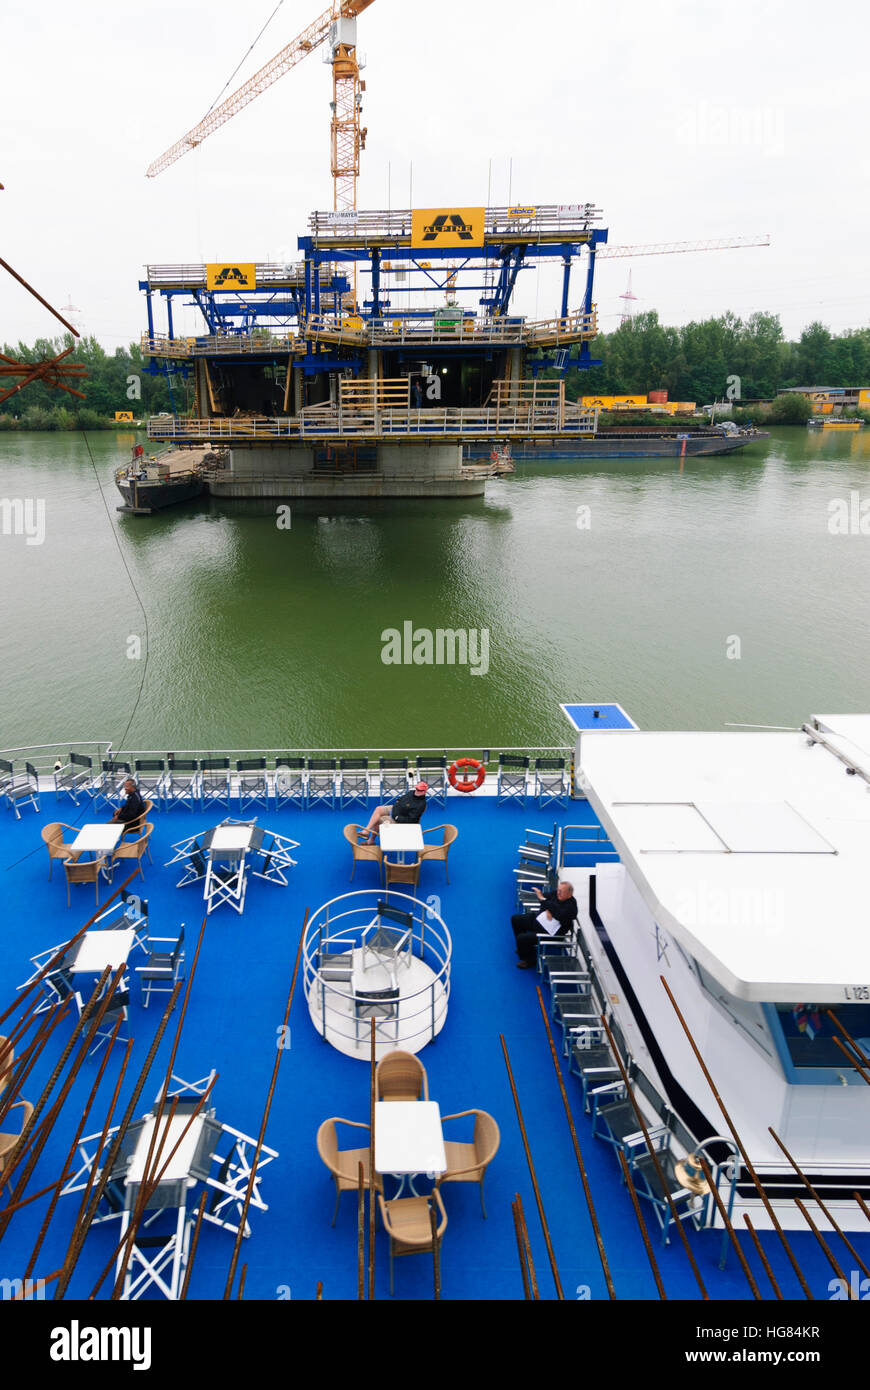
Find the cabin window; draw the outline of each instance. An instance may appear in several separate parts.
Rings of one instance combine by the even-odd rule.
[[[785,1044],[793,1066],[797,1069],[817,1068],[831,1068],[841,1070],[850,1064],[834,1040],[839,1037],[848,1050],[848,1045],[825,1012],[829,1006],[808,1002],[796,1005],[777,1003],[775,1007]],[[839,1021],[865,1053],[870,1054],[870,1003],[835,1005],[832,1010]]]
[[[739,1029],[771,1059],[775,1054],[764,1018],[763,1007],[758,1003],[739,999],[729,993],[698,961],[694,960],[694,968],[705,991],[727,1016],[733,1025]]]

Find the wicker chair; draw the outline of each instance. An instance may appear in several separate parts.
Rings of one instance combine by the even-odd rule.
[[[343,826],[343,834],[352,848],[353,862],[350,882],[353,878],[357,861],[370,861],[378,864],[380,878],[382,871],[383,854],[378,843],[366,844],[359,844],[359,836],[365,827],[353,824]]]
[[[447,1224],[447,1217],[440,1194],[436,1187],[431,1199],[424,1196],[400,1198],[385,1202],[383,1196],[379,1195],[378,1200],[384,1227],[390,1237],[390,1294],[393,1295],[393,1257],[433,1251],[433,1240],[429,1207],[430,1199],[437,1206],[440,1218],[435,1237],[439,1243]]]
[[[417,889],[419,882],[419,876],[422,856],[417,856],[412,862],[403,864],[392,861],[385,857],[383,859],[384,879],[385,887],[389,889],[390,883],[408,884]]]
[[[14,1150],[19,1141],[21,1133],[29,1122],[34,1110],[34,1106],[23,1098],[12,1103],[7,1114],[7,1118],[11,1111],[21,1106],[23,1110],[21,1129],[17,1134],[13,1134],[5,1132],[0,1133],[0,1192],[7,1185],[4,1176],[9,1154]]]
[[[63,842],[63,829],[69,829],[72,833],[77,833],[73,827],[61,822],[54,822],[45,825],[41,830],[41,834],[49,854],[49,881],[51,878],[54,859],[66,860],[71,859],[75,862],[78,858],[78,853],[72,853],[72,842]]]
[[[154,805],[153,800],[147,799],[144,802],[144,808],[142,813],[137,817],[125,824],[124,829],[124,836],[131,835],[141,835],[145,824],[153,809]],[[153,863],[149,849],[148,853],[149,857],[149,861]]]
[[[479,1182],[481,1206],[484,1219],[486,1215],[483,1194],[483,1185],[487,1167],[497,1153],[500,1142],[500,1132],[496,1120],[485,1111],[472,1109],[443,1117],[442,1123],[468,1115],[475,1115],[474,1135],[471,1142],[444,1141],[448,1168],[437,1180],[438,1187],[447,1182]]]
[[[145,822],[140,839],[127,842],[123,840],[112,853],[112,867],[117,861],[135,859],[137,863],[137,872],[144,878],[144,872],[142,866],[142,860],[147,851],[152,864],[149,848],[149,840],[154,828],[153,824]]]
[[[425,845],[420,855],[421,861],[430,860],[436,860],[444,863],[446,880],[449,885],[449,872],[447,866],[449,848],[458,836],[458,830],[456,826],[448,824],[435,827],[423,834],[432,833],[439,830],[443,831],[441,844]]]
[[[339,1150],[336,1125],[343,1124],[370,1131],[369,1125],[333,1116],[319,1126],[316,1139],[318,1155],[329,1170],[336,1186],[336,1202],[332,1222],[334,1228],[342,1192],[351,1190],[358,1191],[358,1166],[361,1161],[363,1168],[363,1185],[365,1190],[369,1190],[370,1147]],[[380,1174],[374,1173],[374,1184],[376,1192],[382,1192],[383,1188]]]
[[[96,905],[99,906],[99,891],[100,873],[106,864],[108,856],[104,855],[92,861],[75,861],[71,859],[65,859],[64,864],[67,886],[67,905],[70,906],[70,885],[77,883],[91,883],[95,884],[96,900]]]
[[[413,1101],[421,1099],[428,1101],[428,1081],[425,1068],[415,1055],[396,1049],[384,1056],[377,1064],[375,1074],[376,1099],[380,1101]]]

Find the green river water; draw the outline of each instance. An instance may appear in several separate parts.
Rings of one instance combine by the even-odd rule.
[[[290,529],[278,529],[275,504],[202,501],[150,517],[119,516],[112,469],[129,458],[130,435],[7,434],[0,437],[0,497],[44,501],[44,540],[30,545],[4,514],[0,550],[3,620],[0,630],[0,743],[5,747],[100,738],[140,748],[487,747],[565,744],[570,733],[557,705],[564,700],[618,700],[644,728],[720,728],[730,721],[793,725],[814,713],[870,710],[870,650],[867,639],[870,539],[855,522],[870,491],[870,433],[827,437],[795,427],[729,457],[669,462],[625,461],[518,463],[515,476],[492,482],[480,500],[294,503]],[[489,634],[488,671],[456,665],[384,664],[384,633],[408,621],[417,629],[471,629]],[[831,533],[832,508],[852,502],[851,534]]]

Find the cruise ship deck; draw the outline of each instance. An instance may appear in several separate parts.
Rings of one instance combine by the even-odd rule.
[[[449,927],[453,945],[449,1010],[442,1031],[419,1053],[443,1116],[478,1107],[496,1117],[502,1141],[485,1179],[486,1219],[482,1218],[477,1185],[456,1182],[441,1189],[448,1220],[441,1247],[442,1298],[452,1300],[514,1300],[524,1298],[511,1205],[516,1192],[522,1196],[541,1299],[557,1298],[500,1043],[502,1033],[509,1053],[565,1300],[609,1298],[537,998],[540,974],[517,970],[509,915],[515,910],[514,864],[525,827],[583,826],[594,840],[599,827],[588,801],[557,807],[498,803],[494,795],[481,794],[428,805],[423,827],[449,822],[460,832],[449,854],[449,885],[441,863],[423,863],[419,891]],[[259,824],[299,842],[287,887],[252,877],[241,916],[225,905],[209,915],[173,1072],[188,1081],[219,1073],[210,1101],[222,1122],[257,1137],[305,914],[342,893],[378,887],[378,866],[359,862],[350,886],[351,855],[341,827],[365,819],[361,805],[342,810],[316,807],[259,811]],[[354,1194],[343,1194],[333,1229],[334,1187],[314,1145],[319,1124],[330,1115],[368,1122],[370,1074],[368,1062],[344,1055],[319,1036],[308,1014],[300,970],[265,1140],[280,1155],[261,1172],[261,1194],[269,1211],[250,1209],[251,1236],[242,1243],[246,1300],[313,1299],[319,1282],[324,1300],[357,1298],[357,1206]],[[75,824],[108,819],[108,813],[43,790],[40,813],[25,805],[19,819],[0,811],[0,840],[5,898],[0,997],[5,1010],[31,972],[30,957],[71,938],[95,911],[92,885],[73,886],[68,910],[63,864],[55,861],[51,881],[40,829],[51,820]],[[563,1060],[562,1067],[617,1299],[656,1300],[657,1290],[613,1148],[594,1138],[581,1105],[579,1084]],[[240,812],[235,798],[230,809],[173,807],[153,814],[152,864],[131,886],[148,899],[151,933],[172,938],[185,923],[187,980],[204,914],[202,883],[177,888],[178,866],[166,867],[172,844]],[[83,1064],[27,1186],[28,1195],[57,1181],[103,1053]],[[732,1248],[722,1271],[723,1231],[687,1231],[702,1281],[712,1299],[753,1298]],[[203,1225],[188,1297],[221,1299],[234,1243],[227,1231]],[[701,1299],[701,1291],[678,1238],[665,1245],[647,1203],[644,1212],[668,1300]],[[146,1010],[133,979],[129,1025],[135,1044],[114,1117],[119,1119],[156,1033],[166,996],[156,996]],[[22,1277],[50,1199],[45,1195],[14,1214],[3,1236],[3,1272]],[[117,1222],[91,1227],[66,1296],[87,1299],[118,1242]],[[33,1277],[48,1277],[63,1264],[80,1198],[67,1194],[58,1201]],[[787,1234],[814,1298],[827,1300],[833,1271],[811,1231]],[[395,1261],[395,1300],[433,1298],[433,1264],[430,1254]],[[36,1101],[73,1027],[64,1019],[49,1040],[22,1092]],[[785,1299],[804,1297],[775,1232],[761,1231],[759,1238]],[[174,1011],[138,1103],[136,1118],[149,1110],[164,1078],[179,1010]],[[116,1043],[85,1131],[100,1130],[124,1050]],[[389,1240],[377,1219],[374,1296],[389,1299]],[[738,1237],[765,1300],[774,1293],[744,1228]],[[870,1263],[869,1234],[851,1236],[863,1259]],[[590,843],[589,865],[610,846]],[[830,1236],[846,1269],[854,1263]],[[96,1296],[110,1297],[112,1274]],[[465,1135],[456,1120],[449,1136]]]

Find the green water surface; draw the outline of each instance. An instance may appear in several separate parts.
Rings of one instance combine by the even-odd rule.
[[[141,748],[370,747],[551,745],[569,741],[560,700],[618,700],[643,728],[719,728],[729,721],[795,725],[813,713],[870,710],[868,627],[870,534],[831,534],[831,503],[870,498],[870,434],[833,437],[791,428],[730,457],[694,460],[518,463],[515,476],[488,484],[485,499],[293,503],[290,529],[276,525],[276,504],[201,501],[150,517],[120,516],[112,469],[129,457],[130,436],[21,433],[0,436],[0,497],[41,499],[45,507],[45,541],[29,546],[24,535],[0,534],[0,720],[3,746],[103,738]],[[489,632],[489,670],[474,676],[467,666],[384,665],[384,632],[409,620],[418,629],[472,629]]]

